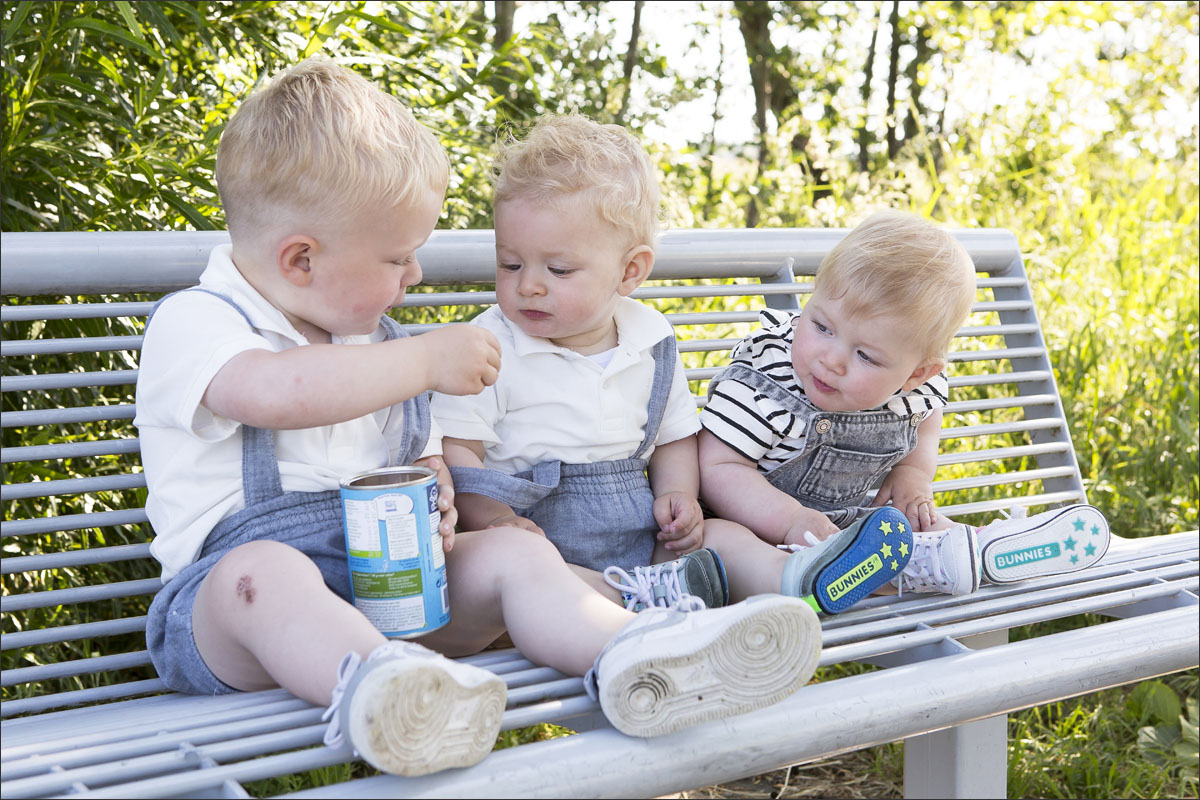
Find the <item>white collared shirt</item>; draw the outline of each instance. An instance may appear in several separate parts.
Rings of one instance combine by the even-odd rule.
[[[309,343],[286,318],[246,281],[232,261],[230,244],[214,248],[199,285],[230,298],[250,317],[254,330],[232,305],[203,291],[187,291],[172,296],[156,310],[143,345],[136,390],[137,410],[134,422],[139,431],[142,459],[149,489],[146,510],[155,533],[150,552],[162,563],[164,582],[197,557],[209,532],[223,519],[243,508],[241,423],[213,413],[200,403],[211,380],[233,357],[252,348],[278,352]],[[283,491],[314,492],[337,489],[341,479],[360,472],[389,465],[401,444],[403,408],[398,405],[338,425],[274,432]],[[332,338],[334,344],[362,344],[384,340],[382,327],[372,334]],[[440,434],[434,426],[424,455],[441,452]]]
[[[606,366],[601,367],[595,360],[541,338],[526,335],[494,306],[471,322],[495,333],[503,350],[499,380],[478,395],[462,397],[434,394],[433,413],[445,436],[483,442],[485,451],[484,465],[512,475],[543,461],[558,460],[568,463],[591,463],[631,457],[643,439],[654,369],[652,347],[664,337],[675,333],[663,314],[631,298],[622,298],[615,313],[619,342]],[[690,436],[700,429],[696,407],[680,361],[677,356],[670,392],[656,443],[665,444]]]

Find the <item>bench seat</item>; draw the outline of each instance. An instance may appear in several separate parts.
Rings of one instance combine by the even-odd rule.
[[[243,784],[352,762],[351,752],[323,747],[321,710],[281,690],[217,697],[165,695],[144,651],[144,608],[161,585],[150,553],[132,399],[141,324],[158,295],[194,284],[212,246],[228,239],[224,232],[4,234],[0,291],[3,295],[4,629],[2,796],[247,797]],[[498,751],[474,767],[412,779],[379,775],[320,786],[287,796],[653,796],[742,777],[904,738],[907,796],[1005,796],[1005,713],[1196,666],[1200,649],[1198,535],[1192,532],[1129,540],[1117,537],[1103,561],[1077,574],[984,588],[971,596],[921,595],[869,599],[845,614],[823,620],[822,668],[857,661],[880,669],[818,673],[816,682],[770,708],[646,741],[612,730],[576,679],[530,663],[513,649],[489,651],[464,659],[501,675],[510,687],[504,730],[550,721],[580,733]],[[1040,508],[1087,500],[1020,252],[1010,232],[958,231],[979,272],[979,300],[951,355],[952,402],[946,413],[935,493],[948,516],[979,522],[1015,505]],[[797,308],[821,259],[845,230],[673,231],[663,235],[653,279],[634,296],[663,310],[675,326],[688,375],[702,406],[704,387],[763,307]],[[429,289],[412,291],[397,317],[414,333],[469,316],[495,301],[491,231],[438,231],[419,253]],[[1038,636],[1038,623],[1086,615],[1090,625]],[[103,369],[78,372],[71,356],[85,353]],[[57,621],[64,606],[76,612],[66,624]],[[1033,638],[1008,642],[1012,627]]]

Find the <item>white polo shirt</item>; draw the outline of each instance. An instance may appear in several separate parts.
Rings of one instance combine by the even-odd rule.
[[[248,315],[255,328],[230,304],[203,291],[186,291],[170,297],[156,311],[143,344],[136,390],[136,423],[149,491],[146,509],[155,533],[150,552],[162,563],[164,582],[197,557],[208,534],[220,521],[243,508],[241,423],[215,414],[200,403],[213,376],[238,353],[256,348],[278,352],[309,343],[288,320],[244,279],[230,259],[231,245],[214,248],[199,285],[229,297]],[[283,491],[314,492],[337,489],[341,478],[391,464],[401,444],[403,409],[398,405],[333,426],[274,432]],[[334,343],[352,345],[384,340],[382,327],[372,334],[333,338]],[[440,434],[434,427],[424,455],[441,452]]]
[[[503,350],[499,380],[476,396],[434,395],[433,413],[445,436],[484,442],[484,465],[512,475],[549,459],[572,463],[590,463],[631,457],[643,439],[654,369],[652,347],[667,335],[674,336],[672,326],[661,313],[630,298],[622,298],[615,313],[619,341],[610,361],[602,368],[595,360],[541,338],[528,336],[493,306],[471,322],[495,333]],[[676,357],[668,402],[655,444],[666,444],[696,433],[700,427],[695,402],[688,386],[681,361]]]

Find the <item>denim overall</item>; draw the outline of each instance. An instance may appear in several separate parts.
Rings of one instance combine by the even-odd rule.
[[[807,507],[823,512],[841,530],[871,511],[872,507],[863,505],[869,493],[895,464],[909,454],[916,445],[918,426],[931,412],[919,411],[906,418],[886,409],[852,412],[828,412],[819,410],[806,398],[795,395],[770,378],[745,365],[737,364],[725,368],[711,383],[710,387],[725,379],[737,380],[767,396],[805,422],[804,449],[790,460],[763,475],[771,485],[794,497]]]
[[[650,563],[659,527],[653,515],[654,496],[645,472],[649,461],[642,456],[655,442],[667,403],[677,359],[673,334],[656,343],[652,349],[655,367],[648,405],[644,439],[630,458],[581,464],[545,461],[513,476],[490,468],[451,467],[456,492],[481,494],[510,505],[517,514],[539,525],[567,562],[600,571],[613,564],[627,570]]]
[[[304,553],[317,565],[327,586],[348,602],[352,599],[339,491],[283,492],[275,449],[274,431],[243,425],[242,470],[245,507],[217,524],[208,536],[198,558],[173,577],[156,596],[148,612],[146,630],[147,648],[159,676],[169,689],[192,694],[223,694],[237,691],[216,678],[200,656],[193,637],[192,614],[196,594],[205,576],[226,553],[240,545],[257,540],[270,540],[287,544]],[[429,395],[423,393],[403,403],[402,443],[395,464],[411,464],[424,450],[430,431]],[[388,339],[408,336],[395,321],[386,316],[381,319]],[[227,297],[203,288],[184,291],[203,291],[223,299],[249,319],[245,312]]]

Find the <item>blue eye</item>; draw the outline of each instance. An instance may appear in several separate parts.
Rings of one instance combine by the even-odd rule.
[[[512,272],[520,269],[521,264],[505,263],[498,263],[498,269]]]
[[[552,274],[556,276],[562,277],[569,274],[573,271],[567,268],[557,267],[548,267],[548,271]]]
[[[855,352],[859,358],[866,363],[873,365],[878,363],[873,359],[864,351],[859,350]]]

